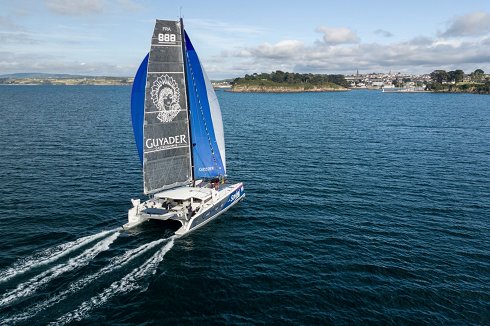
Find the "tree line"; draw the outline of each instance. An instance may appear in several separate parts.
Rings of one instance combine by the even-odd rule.
[[[484,71],[482,69],[478,69],[467,75],[464,74],[463,70],[458,69],[458,70],[446,72],[445,70],[435,70],[430,75],[432,82],[427,84],[426,90],[448,92],[466,92],[484,94],[490,94],[490,80],[486,79]],[[469,77],[470,83],[463,83],[465,76]]]
[[[458,83],[464,80],[465,75],[463,70],[458,69],[458,70],[446,72],[445,70],[435,70],[430,74],[432,81],[440,84],[445,83],[453,83],[451,82]],[[481,69],[476,69],[475,71],[469,74],[470,80],[474,82],[484,82],[485,72]]]
[[[333,74],[329,75],[325,74],[313,74],[309,73],[305,74],[286,72],[278,70],[270,73],[262,73],[246,74],[245,77],[235,78],[232,83],[233,85],[242,84],[248,84],[263,81],[265,80],[281,84],[305,84],[318,85],[326,83],[334,83],[344,87],[349,87],[350,85],[341,74]]]

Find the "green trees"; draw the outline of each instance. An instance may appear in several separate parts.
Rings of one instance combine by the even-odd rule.
[[[427,87],[426,87],[428,91],[441,91],[445,89],[444,85],[443,85],[440,83],[435,82],[427,85]]]
[[[444,70],[437,70],[433,71],[430,75],[433,82],[436,83],[442,84],[445,82],[451,82],[458,83],[463,82],[465,74],[463,70],[458,69],[456,70],[447,72]],[[484,82],[485,72],[481,69],[476,69],[475,71],[469,74],[470,80],[474,82]]]
[[[464,92],[469,93],[490,94],[490,82],[484,80],[485,74],[482,69],[477,69],[473,72],[469,74],[470,79],[473,83],[462,83],[464,80],[464,71],[459,69],[457,70],[447,72],[443,70],[435,70],[430,75],[433,82],[427,85],[427,90],[439,92]],[[453,85],[448,85],[444,82],[456,83]]]
[[[241,78],[236,78],[233,82],[233,84],[259,84],[268,81],[280,84],[288,84],[297,85],[301,84],[310,85],[318,85],[326,83],[332,83],[346,87],[350,86],[348,82],[345,80],[344,75],[338,74],[329,75],[319,74],[303,74],[288,72],[287,73],[279,70],[269,73],[265,73],[248,75],[248,74]]]
[[[430,74],[432,81],[436,82],[440,84],[447,81],[448,79],[448,73],[444,70],[435,70]]]
[[[475,71],[470,74],[470,76],[471,80],[477,82],[481,82],[483,79],[484,75],[484,71],[481,69],[476,69]]]
[[[457,70],[455,70],[455,81],[456,83],[461,82],[464,80],[464,71],[459,69]]]
[[[327,75],[327,81],[340,85],[344,87],[350,87],[350,83],[346,81],[344,75],[338,74],[335,74],[331,75]]]
[[[446,74],[448,74],[448,82],[453,82],[457,83],[462,82],[464,78],[464,74],[463,70],[456,70],[454,71],[450,71]]]
[[[270,80],[275,81],[273,82],[280,83],[285,82],[285,73],[281,71],[277,70],[279,71],[273,72],[270,75]]]

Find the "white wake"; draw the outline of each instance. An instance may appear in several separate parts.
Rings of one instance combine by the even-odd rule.
[[[86,265],[95,257],[100,253],[108,249],[109,247],[116,239],[119,236],[120,232],[115,232],[114,234],[100,241],[77,256],[71,258],[65,263],[59,264],[33,277],[29,280],[20,284],[13,290],[3,295],[0,301],[0,307],[4,306],[18,299],[31,294],[47,283],[64,273],[81,267]]]
[[[70,323],[74,321],[79,321],[86,317],[91,310],[100,306],[105,303],[111,298],[116,295],[126,293],[137,289],[142,290],[143,286],[139,282],[140,280],[149,275],[155,273],[158,266],[167,252],[173,247],[175,237],[173,235],[167,244],[159,250],[149,259],[140,266],[132,271],[120,280],[114,282],[102,292],[96,296],[82,303],[77,309],[62,316],[58,320],[50,324],[62,325]]]
[[[17,322],[34,317],[38,313],[50,307],[64,299],[69,295],[77,292],[97,279],[104,275],[122,267],[129,263],[144,253],[169,239],[161,239],[143,245],[137,248],[126,251],[123,255],[118,256],[111,259],[108,265],[104,267],[95,273],[87,276],[69,285],[67,289],[61,292],[45,301],[40,302],[29,308],[21,314],[17,315],[3,321],[7,324]]]
[[[0,283],[5,282],[34,268],[53,262],[62,257],[84,246],[93,241],[101,238],[117,230],[111,230],[107,231],[104,231],[97,234],[88,236],[44,250],[29,257],[24,258],[16,262],[10,267],[3,271],[0,271]]]

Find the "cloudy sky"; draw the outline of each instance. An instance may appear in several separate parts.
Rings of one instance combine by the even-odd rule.
[[[285,71],[327,73],[382,72],[395,71],[417,73],[427,73],[437,69],[453,70],[459,68],[469,73],[478,67],[490,73],[490,0],[455,1],[451,0],[372,1],[282,0],[208,1],[174,0],[0,0],[0,74],[23,72],[40,72],[97,75],[132,76],[148,50],[155,19],[178,19],[181,9],[187,30],[209,75],[215,79],[233,77],[255,72],[268,72],[279,69]]]

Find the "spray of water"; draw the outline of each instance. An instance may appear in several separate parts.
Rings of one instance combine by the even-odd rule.
[[[111,259],[108,265],[104,267],[94,274],[88,275],[77,281],[69,285],[67,289],[44,301],[37,303],[29,308],[21,314],[12,317],[3,321],[7,324],[10,324],[31,318],[40,312],[50,307],[64,299],[71,294],[76,293],[89,284],[106,274],[114,271],[126,265],[135,259],[168,239],[161,239],[143,245],[137,248],[126,251],[123,255],[118,256]]]
[[[132,271],[120,280],[114,282],[102,292],[88,300],[83,302],[77,309],[62,316],[52,324],[57,325],[64,325],[75,321],[79,321],[86,317],[89,313],[89,312],[105,303],[114,296],[136,290],[142,290],[143,288],[140,281],[147,276],[155,273],[158,266],[167,252],[173,247],[175,237],[171,237],[169,241],[149,259],[140,266]]]
[[[33,277],[27,281],[18,285],[15,289],[3,295],[0,300],[0,307],[10,304],[10,303],[28,295],[34,292],[63,273],[79,268],[86,265],[95,257],[100,253],[108,249],[109,247],[116,239],[119,236],[120,232],[116,232],[108,237],[98,242],[78,255],[70,259],[65,263],[59,264]]]
[[[92,235],[88,236],[44,250],[33,255],[22,259],[16,262],[10,267],[0,272],[0,283],[5,282],[15,277],[23,274],[35,268],[51,263],[84,246],[111,233],[116,231],[116,229],[113,230],[105,231]]]

